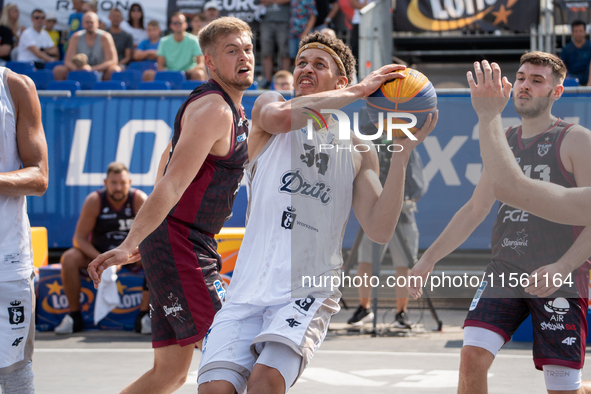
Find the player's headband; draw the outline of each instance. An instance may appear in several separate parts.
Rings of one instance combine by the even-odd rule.
[[[307,49],[319,49],[329,54],[334,59],[338,66],[340,71],[341,75],[346,77],[347,75],[344,65],[340,57],[336,54],[334,50],[327,46],[317,42],[313,42],[304,45],[300,48],[297,54],[296,59],[297,60],[303,51]]]

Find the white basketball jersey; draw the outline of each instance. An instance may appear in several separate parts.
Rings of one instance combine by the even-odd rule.
[[[246,230],[227,295],[227,301],[257,305],[276,305],[312,295],[318,297],[334,295],[340,296],[339,291],[309,285],[315,277],[315,285],[324,277],[339,275],[342,264],[342,240],[352,204],[353,182],[356,174],[349,141],[339,142],[335,137],[338,133],[338,124],[333,124],[326,129],[313,133],[312,140],[308,139],[306,129],[296,130],[284,134],[274,135],[255,159],[250,162],[247,167],[249,200]],[[307,276],[310,280],[302,283]]]
[[[12,197],[0,194],[0,281],[11,281],[29,278],[32,272],[32,257],[31,234],[27,212],[25,196]],[[16,114],[7,82],[8,69],[0,66],[0,172],[11,172],[22,168],[16,137]]]

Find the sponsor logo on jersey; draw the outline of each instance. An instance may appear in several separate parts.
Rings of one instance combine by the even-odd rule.
[[[321,175],[325,175],[328,165],[330,157],[327,153],[320,153],[316,154],[314,145],[303,144],[304,151],[305,153],[300,156],[301,161],[306,164],[309,168],[315,165],[318,169],[318,171]]]
[[[549,151],[552,145],[553,144],[548,142],[538,143],[538,155],[541,157],[545,156]]]
[[[247,137],[246,138],[246,133],[241,133],[243,134],[238,135],[236,139],[237,142],[239,143],[245,141],[246,141]]]
[[[170,315],[173,317],[177,318],[179,321],[184,322],[185,318],[181,316],[180,317],[180,312],[184,311],[183,310],[182,306],[180,305],[178,301],[179,299],[172,292],[168,297],[168,298],[171,302],[172,306],[168,306],[164,305],[163,308],[166,317]]]
[[[127,206],[125,209],[125,215],[128,216],[132,216],[132,212],[131,207]]]
[[[281,227],[285,228],[286,229],[292,230],[294,225],[297,214],[294,213],[296,209],[292,207],[287,207],[286,211],[283,212],[281,223]]]
[[[523,247],[527,247],[528,241],[526,238],[529,236],[525,233],[525,229],[517,232],[517,236],[515,240],[511,240],[505,237],[501,245],[503,247],[509,247],[514,250],[520,255],[525,254],[521,248]]]
[[[16,325],[24,323],[25,319],[24,310],[24,306],[19,306],[21,303],[21,301],[16,300],[11,302],[10,303],[11,307],[8,307],[9,319],[9,323],[13,325]]]
[[[306,297],[308,298],[297,300],[296,299],[295,304],[304,311],[309,311],[309,310],[311,306],[315,301],[315,298],[311,296]]]
[[[469,311],[473,311],[476,307],[482,295],[482,294],[486,287],[488,283],[487,281],[482,281],[481,285],[478,289],[476,293],[470,306]]]
[[[302,323],[293,318],[289,318],[285,320],[287,321],[290,328],[296,327]]]
[[[219,280],[215,280],[213,284],[218,296],[222,302],[225,300],[226,291],[221,281]]]
[[[117,213],[111,213],[109,214],[104,214],[100,215],[100,219],[113,219],[117,218]]]
[[[529,218],[529,213],[525,211],[519,210],[506,210],[505,212],[505,216],[503,219],[503,223],[504,223],[508,220],[512,221],[513,222],[528,222]]]
[[[281,178],[281,185],[279,188],[279,192],[287,193],[292,195],[297,194],[314,199],[320,200],[322,204],[326,205],[330,202],[332,198],[330,195],[331,187],[322,181],[317,181],[312,184],[305,179],[301,174],[300,168],[295,170],[291,170],[284,173]]]

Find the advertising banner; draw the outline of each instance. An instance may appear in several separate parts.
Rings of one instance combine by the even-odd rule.
[[[500,29],[515,31],[529,31],[530,25],[538,23],[541,2],[528,0],[399,0],[396,2],[395,31],[429,31],[438,32],[456,30],[477,26],[480,30],[491,31]]]

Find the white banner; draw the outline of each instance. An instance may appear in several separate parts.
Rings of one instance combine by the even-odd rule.
[[[139,1],[121,0],[98,0],[98,12],[99,18],[109,26],[110,22],[108,18],[108,14],[112,8],[119,8],[123,13],[124,19],[128,20],[128,12],[132,3],[140,3],[144,11],[144,23],[146,28],[148,21],[153,19],[158,21],[163,31],[167,29],[167,2],[162,0],[143,0]],[[20,11],[19,23],[23,26],[30,27],[31,23],[30,17],[33,10],[37,8],[41,9],[47,13],[53,13],[57,18],[57,30],[67,30],[69,16],[73,12],[71,1],[67,0],[19,0],[17,4]],[[15,0],[9,0],[4,2],[7,4]]]

